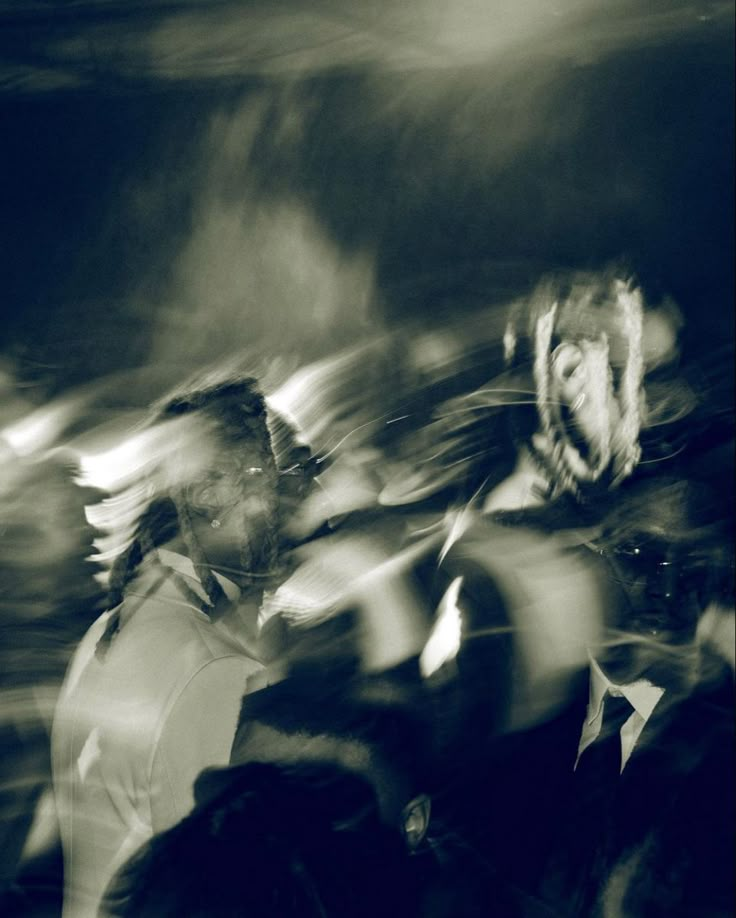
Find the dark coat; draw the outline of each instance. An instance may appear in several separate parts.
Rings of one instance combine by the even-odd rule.
[[[473,753],[440,798],[435,810],[462,838],[475,858],[481,858],[516,900],[521,913],[530,916],[556,915],[583,918],[598,915],[613,918],[719,918],[734,914],[734,728],[733,679],[730,669],[714,681],[700,684],[689,697],[662,701],[648,722],[618,783],[603,796],[588,793],[573,770],[587,702],[587,678],[580,678],[567,706],[556,716],[530,730],[494,738]]]
[[[484,522],[467,532],[445,561],[446,578],[463,575],[462,612],[470,633],[501,635],[467,643],[457,658],[458,713],[438,770],[434,814],[471,860],[495,879],[503,906],[488,911],[494,915],[563,916],[570,918],[717,918],[734,914],[734,843],[736,819],[734,796],[734,684],[732,671],[702,655],[702,676],[690,692],[666,692],[647,723],[621,776],[608,788],[593,785],[574,770],[589,694],[588,669],[582,666],[549,685],[553,701],[528,729],[515,728],[507,716],[527,675],[518,658],[524,651],[515,626],[525,622],[509,605],[504,579],[519,556],[505,548],[496,554],[497,527]],[[557,552],[552,570],[573,561],[572,548]],[[518,581],[525,591],[528,583],[523,543]],[[610,578],[604,582],[602,602],[610,601]],[[495,566],[503,565],[502,577],[495,577]],[[489,561],[479,566],[484,550]]]

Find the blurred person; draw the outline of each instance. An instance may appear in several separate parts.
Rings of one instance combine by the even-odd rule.
[[[479,402],[477,396],[509,395],[504,406],[511,437],[506,453],[494,465],[486,465],[486,478],[469,505],[452,519],[440,557],[440,582],[452,580],[453,564],[444,564],[444,558],[473,557],[482,579],[484,565],[510,605],[530,609],[529,627],[522,620],[516,638],[518,654],[528,658],[527,677],[548,658],[548,678],[556,669],[564,687],[565,675],[586,659],[585,647],[598,634],[606,611],[595,568],[600,566],[584,548],[587,539],[618,496],[618,488],[637,471],[642,449],[642,433],[651,421],[644,374],[677,356],[676,323],[659,311],[645,309],[642,291],[610,269],[599,273],[578,273],[542,281],[530,298],[513,306],[504,338],[508,371],[499,386],[491,382],[479,393],[453,400],[445,411],[462,410]],[[543,607],[559,595],[557,618]],[[545,641],[554,641],[555,661]],[[467,589],[472,576],[465,576],[461,591]],[[518,585],[532,576],[520,595]],[[499,471],[510,468],[510,472],[499,478]],[[574,603],[576,589],[582,602]],[[516,522],[533,524],[515,528]]]
[[[572,674],[565,702],[526,732],[497,739],[484,764],[495,772],[503,791],[490,787],[486,811],[494,817],[493,828],[482,827],[493,855],[528,897],[526,911],[530,914],[598,915],[721,915],[733,908],[733,679],[728,667],[697,641],[697,624],[708,601],[711,560],[710,535],[703,526],[704,497],[680,480],[640,480],[622,488],[615,505],[604,518],[588,549],[603,563],[596,570],[606,599],[603,625],[596,640],[589,642],[587,663]]]
[[[417,894],[412,886],[408,854],[398,831],[382,822],[370,782],[328,762],[302,765],[251,764],[234,769],[226,792],[195,810],[185,820],[154,839],[132,860],[108,894],[104,913],[119,918],[166,918],[185,914],[194,918],[268,918],[372,918],[377,914],[401,918],[419,914]]]
[[[103,595],[94,577],[99,569],[92,559],[96,532],[87,520],[85,507],[102,496],[97,489],[78,484],[78,459],[73,453],[57,449],[40,457],[15,457],[5,462],[0,497],[2,524],[0,536],[0,562],[3,572],[3,627],[17,630],[16,640],[3,645],[8,654],[1,672],[4,685],[29,678],[31,669],[36,668],[35,681],[41,685],[61,678],[68,660],[68,653],[97,615]],[[44,636],[46,642],[35,647],[33,640]],[[43,645],[47,652],[33,656]]]
[[[425,791],[427,760],[430,739],[428,721],[421,701],[422,687],[415,667],[404,665],[367,676],[356,673],[331,671],[320,664],[300,661],[286,678],[244,698],[231,757],[232,766],[253,762],[275,762],[287,764],[321,761],[333,762],[366,778],[373,786],[382,818],[401,832],[410,848],[416,847],[423,839],[428,826],[430,803]]]
[[[734,801],[733,673],[726,660],[698,638],[699,621],[709,602],[712,558],[711,535],[693,524],[702,511],[702,496],[689,495],[682,481],[644,481],[621,487],[617,505],[588,544],[559,549],[560,533],[536,528],[534,519],[516,520],[511,538],[478,524],[465,534],[446,564],[464,579],[458,601],[464,631],[462,645],[453,661],[462,690],[461,714],[454,719],[435,798],[438,813],[465,837],[469,848],[482,851],[505,881],[522,915],[726,915],[733,909]],[[580,648],[580,632],[559,644],[575,616],[561,616],[565,599],[594,615],[575,573],[578,564],[599,592],[599,628],[586,632],[586,659],[567,669],[564,683],[528,673],[569,663],[569,648]],[[482,560],[482,552],[495,549],[493,564]]]
[[[37,835],[35,816],[51,786],[50,730],[54,705],[67,665],[80,638],[101,611],[104,594],[95,578],[97,566],[90,561],[95,533],[86,520],[85,505],[100,498],[99,492],[77,484],[78,463],[74,454],[57,448],[40,456],[7,456],[0,485],[0,690],[0,740],[3,752],[0,781],[0,911],[10,914],[16,908],[29,915],[35,907],[59,908],[61,883],[55,828]]]
[[[454,820],[506,878],[523,915],[653,915],[660,895],[663,914],[725,914],[729,907],[725,870],[733,849],[731,783],[725,779],[733,754],[728,681],[700,676],[706,660],[693,639],[706,596],[693,585],[716,556],[701,543],[703,506],[682,481],[669,482],[641,469],[643,432],[652,420],[644,372],[677,356],[677,329],[668,310],[648,318],[639,289],[610,275],[578,275],[560,284],[543,284],[506,333],[510,360],[528,361],[533,377],[534,409],[515,413],[518,460],[513,473],[486,496],[483,516],[467,514],[444,548],[439,582],[449,583],[462,640],[451,660],[467,703],[445,765],[446,804]],[[453,752],[483,722],[487,731],[457,774],[453,774]],[[619,724],[608,727],[609,698],[617,698]],[[622,888],[629,897],[618,911],[609,911]],[[517,335],[523,316],[528,321],[526,336]],[[629,883],[638,863],[637,890]],[[677,837],[679,848],[661,842]]]
[[[228,762],[241,700],[249,679],[262,671],[253,642],[255,618],[264,590],[279,573],[279,471],[272,450],[264,401],[253,378],[207,379],[185,387],[163,401],[153,422],[168,425],[170,452],[158,465],[153,492],[129,546],[117,559],[109,576],[110,608],[89,630],[73,658],[57,708],[53,728],[54,783],[65,862],[64,916],[96,915],[109,878],[145,840],[179,822],[192,808],[194,779],[205,767]]]
[[[682,479],[637,482],[604,521],[601,536],[593,542],[607,565],[612,590],[621,594],[600,645],[591,647],[590,681],[584,719],[577,747],[570,823],[596,810],[599,824],[583,863],[590,868],[585,889],[577,891],[582,914],[592,901],[600,912],[613,915],[721,915],[732,913],[736,904],[733,881],[736,804],[734,797],[734,690],[732,670],[721,654],[698,636],[704,618],[724,583],[722,543],[723,528],[718,497],[708,490]],[[561,870],[555,857],[546,868],[543,889],[557,894],[578,870],[577,857],[588,833],[579,829],[572,852]],[[606,709],[622,708],[611,717]]]
[[[587,645],[599,635],[608,602],[600,583],[600,560],[592,558],[584,543],[621,486],[635,471],[641,453],[640,434],[648,422],[644,377],[647,370],[675,356],[676,338],[649,319],[640,290],[608,270],[598,273],[571,274],[543,281],[528,299],[513,306],[504,338],[508,372],[477,390],[439,406],[435,414],[450,431],[457,415],[455,451],[461,452],[464,438],[476,445],[483,417],[487,417],[494,442],[477,456],[473,483],[480,481],[467,504],[447,515],[438,568],[429,581],[434,607],[463,608],[463,597],[468,597],[465,630],[478,635],[464,648],[469,703],[487,705],[484,714],[500,727],[517,729],[536,721],[565,701],[569,677],[587,661]],[[481,661],[486,651],[493,657],[493,666]],[[534,516],[533,525],[514,526]],[[505,610],[496,617],[494,607]]]
[[[513,904],[487,861],[476,852],[471,852],[449,826],[433,816],[432,777],[436,738],[435,714],[416,657],[370,672],[344,666],[339,647],[329,664],[324,657],[299,657],[284,680],[245,698],[232,754],[234,769],[250,763],[276,763],[287,768],[326,763],[362,777],[372,786],[381,821],[403,839],[403,853],[411,852],[410,863],[397,865],[412,885],[414,899],[408,912],[428,918],[480,918],[489,914],[510,915]],[[401,911],[389,888],[380,913],[397,914]],[[347,909],[344,915],[363,915],[363,911]],[[207,788],[208,774],[201,778],[202,791]],[[379,867],[376,876],[384,876]]]
[[[513,412],[518,459],[515,474],[486,498],[485,510],[521,509],[569,494],[582,506],[631,477],[642,455],[641,433],[653,421],[644,375],[677,358],[680,317],[672,303],[655,309],[646,307],[642,290],[610,268],[600,273],[579,273],[543,281],[528,300],[513,309],[504,337],[507,364],[532,380],[533,409]]]

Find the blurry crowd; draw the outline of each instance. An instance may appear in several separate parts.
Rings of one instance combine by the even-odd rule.
[[[681,360],[682,316],[673,302],[651,303],[636,282],[612,270],[547,276],[526,297],[429,330],[409,324],[276,378],[256,378],[235,359],[180,382],[114,434],[84,430],[83,415],[95,393],[46,407],[15,404],[0,429],[0,749],[0,912],[6,915],[139,918],[166,916],[269,918],[534,916],[723,918],[734,913],[734,584],[731,420],[712,412],[698,372]]]

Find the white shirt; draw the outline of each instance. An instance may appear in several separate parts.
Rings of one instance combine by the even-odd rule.
[[[608,679],[597,662],[591,656],[590,661],[590,692],[588,706],[579,744],[577,758],[575,764],[576,768],[582,754],[596,739],[600,733],[603,720],[603,703],[606,695],[625,697],[634,709],[621,728],[621,773],[628,762],[646,723],[664,694],[664,689],[645,679],[641,679],[629,684],[617,684]]]
[[[64,918],[95,918],[105,890],[113,875],[141,844],[185,817],[194,805],[194,782],[203,769],[228,764],[242,699],[250,679],[263,668],[203,613],[171,577],[161,577],[169,567],[179,570],[193,592],[207,601],[190,561],[175,553],[159,550],[160,565],[144,563],[127,592],[121,611],[122,627],[101,655],[97,648],[115,610],[106,613],[91,626],[75,654],[57,705],[52,735],[55,792],[65,859]],[[236,586],[220,580],[228,595],[236,596]]]

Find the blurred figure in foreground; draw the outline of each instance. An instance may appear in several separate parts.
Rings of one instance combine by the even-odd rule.
[[[110,892],[104,913],[120,918],[173,918],[184,914],[196,918],[229,918],[240,915],[250,918],[371,918],[377,914],[406,918],[419,913],[407,870],[408,857],[398,832],[381,822],[372,788],[366,780],[331,764],[315,763],[306,766],[250,765],[237,770],[222,797],[197,809],[181,823],[156,838],[136,856]]]
[[[110,575],[110,609],[89,630],[72,661],[56,712],[53,731],[54,782],[65,860],[64,916],[97,916],[102,895],[111,876],[144,841],[178,822],[192,809],[194,779],[205,767],[228,762],[241,700],[249,678],[262,669],[249,642],[260,596],[278,567],[278,471],[271,446],[263,398],[252,378],[205,381],[179,391],[164,402],[154,421],[164,425],[169,449],[151,477],[150,498],[128,547],[116,561]]]
[[[422,725],[403,704],[378,704],[365,694],[365,684],[324,679],[316,673],[291,677],[245,698],[231,768],[205,772],[196,784],[198,806],[189,817],[142,848],[112,885],[107,898],[109,915],[160,918],[184,914],[198,918],[239,915],[279,918],[373,918],[376,914],[405,918],[420,915],[421,895],[417,860],[429,819],[429,800],[421,791],[426,745]]]
[[[9,454],[3,459],[0,489],[0,688],[0,740],[3,752],[0,768],[0,896],[0,912],[30,914],[37,908],[60,908],[58,854],[55,843],[59,836],[50,819],[48,831],[31,832],[35,810],[51,786],[50,732],[53,710],[69,659],[81,637],[103,608],[104,593],[94,576],[98,569],[89,559],[93,549],[94,532],[85,518],[85,505],[100,498],[99,492],[79,486],[74,479],[78,471],[75,456],[58,449],[40,456],[25,457]],[[22,875],[18,873],[20,861],[24,860]]]

